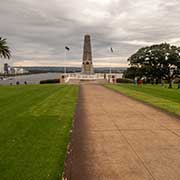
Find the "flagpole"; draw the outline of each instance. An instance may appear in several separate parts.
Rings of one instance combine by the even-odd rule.
[[[64,57],[64,74],[66,74],[66,64],[65,66],[67,55],[66,50],[65,48]]]
[[[111,74],[111,60],[109,62],[109,74]],[[109,58],[111,59],[111,57]]]
[[[111,66],[111,61],[110,64],[110,70],[109,68],[110,75],[112,73]]]
[[[70,49],[68,46],[65,46],[65,50],[64,59],[64,74],[68,73],[67,72],[67,68],[65,62],[66,64],[67,56],[67,52],[71,50]]]
[[[112,74],[111,61],[110,59],[110,63],[109,66],[110,64],[109,73]],[[113,54],[113,48],[112,47],[110,48],[111,54]],[[112,59],[112,56],[111,57]]]

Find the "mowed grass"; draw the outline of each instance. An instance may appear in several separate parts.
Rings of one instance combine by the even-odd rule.
[[[0,87],[0,180],[52,180],[61,179],[66,151],[69,140],[69,132],[72,125],[72,121],[77,99],[78,90],[78,86],[43,85],[29,85],[27,86],[12,86]]]
[[[180,91],[175,85],[173,89],[168,89],[167,87],[163,87],[159,85],[145,85],[139,86],[132,84],[121,84],[119,85],[107,85],[105,86],[114,90],[122,93],[126,95],[134,98],[141,101],[148,103],[152,105],[160,108],[164,110],[168,111],[177,115],[180,115]]]

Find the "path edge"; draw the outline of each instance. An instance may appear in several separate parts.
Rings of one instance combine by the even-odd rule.
[[[180,119],[180,115],[178,115],[174,113],[161,108],[149,103],[139,99],[134,98],[136,97],[126,95],[126,94],[119,91],[111,88],[104,85],[102,86],[105,87],[105,88],[110,90],[116,93],[124,96],[128,98],[137,102],[139,102],[145,105],[157,110],[157,109],[162,112],[170,116],[178,119],[179,121]]]
[[[67,147],[66,157],[64,163],[64,168],[61,179],[64,180],[70,180],[71,178],[72,161],[73,153],[73,137],[75,125],[75,120],[76,122],[77,117],[76,115],[79,107],[80,101],[81,90],[81,86],[80,84],[78,92],[77,101],[76,105],[75,110],[72,121],[72,126],[70,132],[69,143]]]

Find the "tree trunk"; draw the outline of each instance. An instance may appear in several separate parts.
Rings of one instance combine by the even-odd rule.
[[[170,80],[169,83],[169,88],[172,88],[173,80]]]

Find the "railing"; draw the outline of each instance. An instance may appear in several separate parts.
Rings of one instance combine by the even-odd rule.
[[[67,83],[71,80],[101,80],[105,79],[107,80],[111,80],[113,76],[116,78],[122,78],[122,74],[107,74],[105,75],[101,73],[91,75],[87,75],[78,73],[69,73],[64,75],[65,77],[65,83]]]

